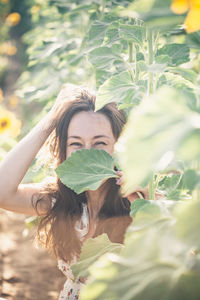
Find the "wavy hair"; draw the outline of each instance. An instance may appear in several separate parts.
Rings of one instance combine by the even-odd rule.
[[[48,207],[47,213],[41,217],[37,232],[37,238],[46,248],[58,258],[63,260],[68,263],[72,261],[74,256],[79,256],[81,249],[82,243],[75,228],[76,222],[79,221],[83,212],[83,203],[87,204],[87,198],[85,192],[78,195],[72,190],[63,184],[57,176],[56,182],[47,184],[41,193],[32,199],[33,206],[39,214],[39,207]],[[124,234],[131,221],[129,214],[130,210],[130,202],[120,194],[119,187],[116,183],[115,179],[112,178],[107,180],[109,187],[102,206],[98,214],[98,220],[96,230],[94,236],[98,236],[99,234],[106,233],[112,242],[122,243],[124,238]],[[74,115],[83,111],[95,111],[95,95],[87,90],[78,88],[76,92],[71,94],[71,101],[66,109],[60,116],[57,121],[56,127],[46,144],[57,166],[66,159],[66,144],[69,124]],[[118,139],[126,120],[124,112],[117,109],[116,103],[109,103],[97,112],[106,116],[110,122],[114,137]]]

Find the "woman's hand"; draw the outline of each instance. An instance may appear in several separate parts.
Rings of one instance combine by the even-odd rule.
[[[57,97],[53,106],[50,111],[50,115],[51,114],[53,118],[59,118],[60,115],[64,112],[71,102],[72,102],[76,100],[76,96],[80,90],[80,87],[73,84],[68,83],[63,85]]]
[[[126,195],[128,194],[123,195],[123,197],[125,197],[131,202],[139,198],[142,198],[148,200],[149,198],[149,196],[148,187],[143,188],[139,186],[132,192],[133,193]],[[118,179],[117,177],[116,183],[121,186],[123,182],[123,173],[120,171],[116,171],[116,172],[119,177]],[[164,197],[164,195],[160,193],[156,193],[155,196],[156,200],[163,199]]]
[[[131,194],[125,194],[122,196],[126,198],[131,202],[132,202],[137,199],[143,197],[141,198],[148,199],[148,189],[147,187],[143,188],[138,186]],[[119,177],[118,179],[117,177],[116,183],[121,186],[123,182],[123,173],[120,171],[116,171],[116,172]]]

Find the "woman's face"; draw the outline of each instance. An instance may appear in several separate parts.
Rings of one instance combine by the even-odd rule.
[[[68,134],[66,152],[66,159],[71,155],[71,153],[84,148],[87,149],[93,148],[107,151],[111,155],[113,155],[114,149],[114,145],[116,140],[113,134],[110,122],[106,116],[100,113],[94,112],[87,112],[83,111],[74,115],[70,122],[68,129]]]

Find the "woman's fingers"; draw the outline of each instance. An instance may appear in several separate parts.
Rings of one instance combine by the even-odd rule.
[[[143,188],[139,186],[132,191],[132,192],[128,194],[129,193],[125,193],[124,192],[123,197],[125,197],[131,202],[139,198],[147,199],[152,200],[150,199],[149,198],[149,191],[148,187]],[[122,171],[116,171],[116,172],[119,177],[117,178],[116,179],[116,184],[121,186],[123,183],[123,175]],[[155,200],[164,199],[164,194],[163,194],[160,192],[156,192],[155,195]]]
[[[80,87],[77,86],[73,84],[68,84],[68,83],[63,85],[59,93],[51,110],[53,114],[54,115],[59,117],[62,112],[65,111],[65,110],[71,102],[75,101],[79,91],[79,95],[80,93]]]
[[[123,176],[122,178],[123,174],[121,171],[116,171],[116,174],[120,177],[116,178],[116,183],[117,185],[121,185],[123,182]]]
[[[143,188],[139,186],[138,187],[134,189],[131,193],[127,194],[128,193],[124,193],[123,197],[125,197],[131,202],[139,198],[149,199],[148,198],[149,196],[148,191],[148,187]],[[123,183],[123,175],[122,171],[116,171],[116,174],[120,177],[116,178],[116,184],[121,186]]]

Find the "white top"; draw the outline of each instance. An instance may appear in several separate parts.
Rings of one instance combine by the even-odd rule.
[[[59,259],[58,262],[58,267],[63,273],[66,277],[67,278],[61,291],[59,296],[59,300],[77,300],[79,297],[80,288],[85,285],[80,281],[80,279],[79,278],[75,280],[71,270],[70,265],[63,261],[63,260]],[[83,204],[83,213],[80,220],[76,222],[75,229],[77,230],[80,240],[88,233],[89,227],[89,215],[88,211],[87,204]],[[75,257],[71,264],[76,262],[76,257]]]

